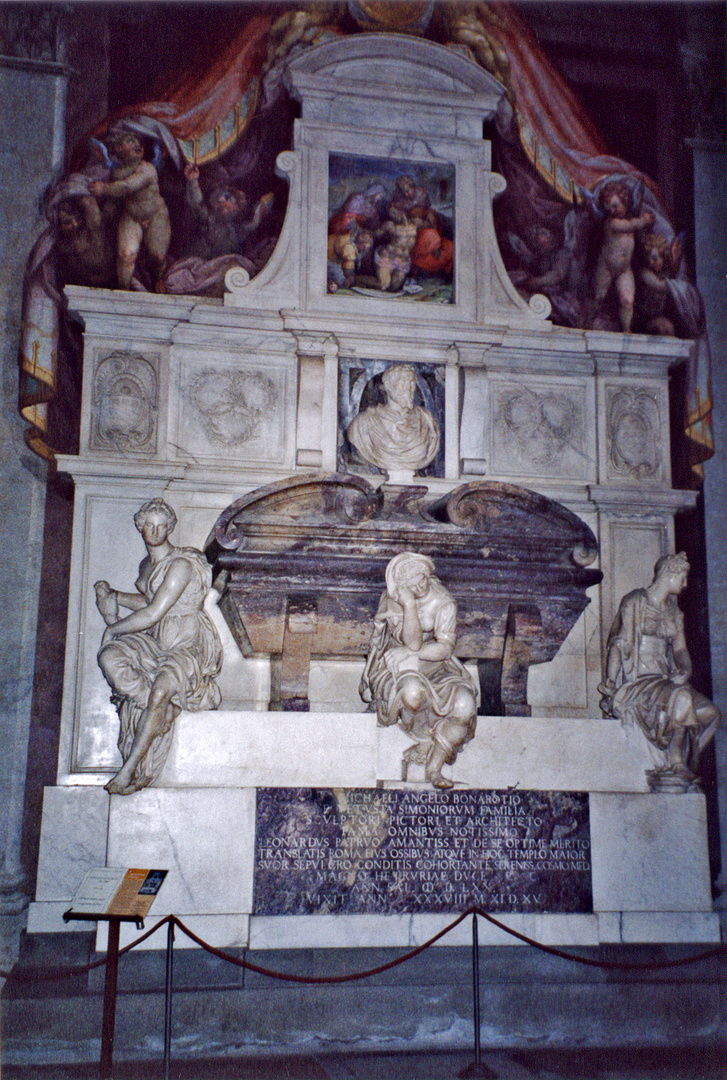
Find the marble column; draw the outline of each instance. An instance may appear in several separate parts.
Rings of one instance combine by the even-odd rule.
[[[3,194],[0,228],[0,259],[2,398],[0,405],[0,455],[4,465],[0,479],[0,546],[3,568],[0,597],[0,916],[16,916],[26,907],[25,876],[20,854],[36,640],[36,631],[44,525],[44,514],[47,466],[24,446],[23,425],[17,411],[17,363],[23,274],[30,248],[44,225],[37,206],[45,188],[63,162],[66,106],[67,70],[52,60],[0,55],[0,98],[4,102],[0,123],[0,181]],[[39,34],[44,28],[34,27],[33,53],[43,55]],[[54,30],[47,47],[52,51],[56,43]],[[0,49],[11,43],[0,35]],[[12,42],[32,39],[14,35]]]

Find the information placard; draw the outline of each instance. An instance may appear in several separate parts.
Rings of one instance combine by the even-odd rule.
[[[68,919],[102,919],[112,917],[141,920],[146,916],[167,874],[167,870],[153,869],[118,869],[103,867],[87,872],[73,899],[71,907],[65,914]]]
[[[264,915],[459,912],[474,904],[490,912],[534,912],[571,913],[592,911],[589,811],[588,794],[576,792],[491,791],[481,790],[456,791],[285,789],[258,789],[253,912]]]

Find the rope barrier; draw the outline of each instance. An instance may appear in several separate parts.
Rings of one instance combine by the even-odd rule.
[[[279,980],[309,984],[332,984],[349,982],[370,977],[395,967],[412,959],[427,949],[457,926],[475,910],[470,908],[451,923],[421,945],[399,957],[386,963],[364,971],[338,976],[302,976],[272,971],[244,959],[236,958],[204,942],[174,916],[175,925],[188,937],[207,951],[229,962],[262,975]]]
[[[432,946],[471,915],[477,915],[512,937],[540,951],[574,963],[609,970],[655,972],[693,964],[727,953],[727,946],[720,945],[693,956],[670,960],[642,963],[600,960],[582,956],[542,943],[510,927],[477,906],[469,908],[441,930],[419,946],[388,962],[366,970],[337,976],[303,976],[271,970],[246,959],[236,957],[206,942],[187,927],[174,915],[166,916],[133,942],[119,950],[119,956],[126,954],[170,922],[202,949],[226,962],[272,979],[305,984],[338,984],[369,978],[407,962]],[[17,982],[47,981],[84,974],[107,963],[107,958],[103,957],[88,964],[62,968],[28,968],[18,971],[0,970],[0,977]]]
[[[676,960],[647,963],[637,963],[597,960],[572,954],[552,946],[545,945],[507,926],[491,915],[478,908],[471,908],[470,912],[475,913],[512,936],[541,951],[583,965],[598,967],[609,970],[640,971],[652,970],[657,971],[695,963],[722,954],[727,950],[727,946],[721,944],[692,957],[683,958]]]
[[[85,974],[92,970],[105,965],[108,957],[104,956],[99,959],[83,965],[60,967],[31,967],[18,971],[7,971],[0,968],[0,978],[18,981],[51,981],[61,978]],[[170,921],[175,919],[175,916],[166,916],[134,941],[119,950],[118,957],[124,955],[142,943],[159,929]]]

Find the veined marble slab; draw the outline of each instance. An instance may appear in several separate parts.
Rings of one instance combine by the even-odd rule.
[[[328,947],[343,948],[357,947],[365,940],[367,944],[382,947],[416,948],[452,923],[457,916],[437,914],[411,914],[394,916],[361,915],[357,916],[307,916],[283,917],[253,916],[250,921],[250,949],[299,948],[304,940],[306,947],[324,948]],[[506,926],[545,944],[565,944],[585,946],[598,944],[598,921],[595,915],[510,914],[496,917]],[[524,943],[493,924],[478,918],[478,933],[480,945],[520,945]],[[472,942],[472,920],[468,917],[435,944],[443,946],[469,946]]]
[[[612,910],[638,912],[712,912],[705,798],[700,793],[632,795],[595,793],[590,796],[590,812],[594,910],[605,911]]]
[[[397,778],[401,755],[409,740],[397,728],[379,729],[372,713],[307,714],[211,712],[179,715],[169,761],[159,784],[127,796],[110,796],[86,776],[46,792],[46,824],[42,838],[37,901],[29,908],[29,932],[76,931],[82,925],[61,920],[85,871],[93,865],[165,867],[170,871],[147,921],[147,927],[166,914],[175,913],[211,944],[230,947],[279,948],[410,946],[422,943],[453,920],[451,914],[251,916],[254,874],[255,800],[257,787],[423,788],[413,778],[405,785]],[[456,792],[465,788],[589,792],[592,854],[593,914],[507,914],[502,921],[540,942],[573,945],[650,942],[718,942],[720,922],[712,910],[704,796],[697,793],[675,795],[647,793],[644,771],[652,765],[648,745],[639,732],[609,720],[481,717],[474,740],[467,745],[452,768]],[[483,944],[514,944],[516,940],[481,919],[480,938]],[[469,945],[472,926],[463,924],[441,944]],[[164,948],[166,934],[159,932],[146,947]],[[68,838],[83,838],[82,858]],[[125,944],[137,935],[131,926],[122,932]]]
[[[376,717],[370,713],[335,714],[331,713],[243,712],[213,712],[182,713],[176,721],[171,749],[159,783],[169,787],[250,787],[273,786],[372,787],[376,785],[377,735]]]
[[[68,906],[68,900],[74,895],[84,876],[90,870],[106,864],[109,805],[110,795],[101,787],[48,787],[44,789],[41,839],[35,900],[47,902],[64,902],[64,911]]]
[[[122,867],[155,867],[169,871],[153,906],[154,918],[170,912],[180,916],[251,911],[251,898],[255,802],[254,793],[249,788],[176,790],[149,786],[131,796],[112,796],[109,817],[108,865]]]
[[[379,728],[373,713],[275,713],[219,711],[181,714],[176,721],[171,751],[159,784],[169,787],[373,787],[379,782],[399,784],[401,774],[401,757],[411,740],[397,727]],[[500,717],[479,717],[475,736],[445,773],[463,787],[500,789],[647,792],[646,771],[654,766],[648,743],[638,729],[623,727],[615,720]]]
[[[196,914],[179,916],[186,927],[209,944],[222,949],[240,949],[248,947],[250,918],[247,914],[236,913],[232,914]],[[133,923],[122,923],[120,929],[120,948],[128,945],[140,937],[166,914],[171,913],[153,910],[146,920],[146,930],[137,930]],[[165,924],[137,947],[142,950],[166,950],[167,940],[167,925]],[[180,930],[175,930],[174,949],[190,949],[199,947]],[[107,944],[107,932],[105,924],[99,924],[96,939],[96,951],[105,951]]]

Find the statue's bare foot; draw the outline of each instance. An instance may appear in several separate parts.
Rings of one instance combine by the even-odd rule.
[[[451,789],[454,785],[453,781],[450,780],[445,777],[439,772],[430,774],[427,770],[427,778],[434,787],[443,790]]]
[[[419,744],[414,743],[403,752],[401,763],[401,777],[402,781],[407,781],[408,777],[408,772],[410,764],[417,761],[419,750]]]
[[[137,789],[141,785],[133,786],[131,774],[123,766],[116,775],[105,785],[105,789],[111,794],[128,794]]]

